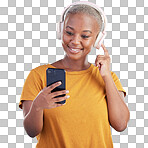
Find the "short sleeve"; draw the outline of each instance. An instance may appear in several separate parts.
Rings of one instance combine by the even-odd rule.
[[[25,100],[31,100],[33,101],[41,90],[43,89],[42,86],[42,81],[38,73],[33,69],[32,69],[26,79],[23,87],[21,96],[20,99],[19,106],[22,110],[22,101]]]
[[[118,90],[123,92],[124,94],[124,98],[126,96],[126,92],[123,88],[121,83],[117,75],[113,72],[111,72],[112,77],[115,84]]]

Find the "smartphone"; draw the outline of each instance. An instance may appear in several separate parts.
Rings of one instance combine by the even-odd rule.
[[[63,69],[51,68],[47,68],[46,73],[47,87],[53,84],[54,83],[55,83],[59,81],[60,81],[63,83],[51,91],[52,92],[63,90],[65,90],[66,86],[65,85],[65,70]],[[63,104],[67,101],[65,100],[64,100],[60,102],[56,102],[56,103],[61,104]],[[62,95],[57,96],[54,98],[63,97],[67,94],[64,94]]]

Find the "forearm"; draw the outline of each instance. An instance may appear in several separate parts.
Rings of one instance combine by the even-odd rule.
[[[35,106],[33,102],[29,112],[28,113],[25,117],[24,120],[24,127],[27,133],[30,137],[34,137],[38,135],[41,131],[43,126],[43,110],[39,110],[37,111]]]
[[[127,127],[127,123],[129,119],[129,111],[125,103],[121,97],[118,91],[112,78],[111,74],[109,75],[104,78],[105,86],[106,90],[107,100],[108,109],[109,119],[111,126],[117,130],[118,131],[122,131]]]

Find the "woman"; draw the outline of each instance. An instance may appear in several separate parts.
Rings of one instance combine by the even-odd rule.
[[[124,101],[124,97],[126,94],[118,78],[115,73],[110,71],[110,57],[107,50],[103,44],[101,45],[104,51],[104,55],[98,55],[95,61],[95,66],[87,61],[87,57],[101,29],[101,21],[100,14],[93,8],[87,5],[75,5],[69,9],[65,17],[62,38],[62,45],[66,54],[64,58],[54,63],[40,66],[32,70],[29,74],[24,85],[21,97],[20,108],[23,108],[24,118],[24,127],[28,135],[31,137],[37,136],[38,142],[36,147],[39,148],[112,148],[113,144],[111,136],[110,125],[119,132],[124,130],[127,126],[129,118],[129,111]],[[61,68],[66,70],[66,90],[50,93],[53,89],[62,84],[58,83],[54,83],[53,85],[46,87],[46,69],[49,68]],[[57,95],[68,94],[66,97],[55,98]],[[56,102],[62,101],[66,99],[66,104],[57,104]]]

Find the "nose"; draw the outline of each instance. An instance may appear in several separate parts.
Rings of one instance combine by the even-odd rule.
[[[73,45],[77,45],[81,43],[81,40],[79,35],[74,35],[71,40],[71,42]]]

